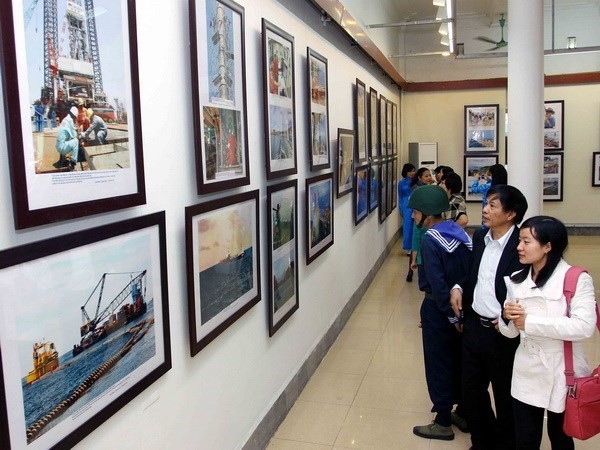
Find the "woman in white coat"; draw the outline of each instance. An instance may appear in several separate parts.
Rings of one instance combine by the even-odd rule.
[[[554,218],[546,216],[536,216],[525,221],[520,228],[520,242],[517,248],[520,262],[525,265],[524,269],[506,277],[508,297],[504,305],[504,318],[510,322],[499,321],[499,332],[508,337],[522,337],[515,355],[511,391],[514,407],[516,430],[517,449],[539,449],[542,438],[544,410],[548,412],[548,434],[553,450],[574,450],[573,439],[565,434],[562,428],[567,391],[564,369],[564,340],[573,341],[573,353],[575,377],[589,376],[590,372],[580,340],[591,337],[595,329],[595,296],[592,278],[585,272],[579,278],[575,293],[571,301],[571,317],[566,316],[566,302],[563,292],[565,274],[570,266],[562,258],[568,243],[567,231],[563,223]]]

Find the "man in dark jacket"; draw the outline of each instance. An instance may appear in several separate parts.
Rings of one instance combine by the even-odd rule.
[[[411,195],[408,206],[413,209],[413,218],[418,227],[427,227],[421,246],[423,276],[419,276],[419,287],[425,294],[420,313],[422,328],[424,359],[427,385],[430,398],[433,404],[432,410],[436,415],[432,423],[413,427],[413,433],[421,437],[432,439],[451,440],[455,438],[451,423],[458,425],[457,414],[452,412],[453,405],[458,404],[460,397],[460,381],[461,323],[460,311],[454,311],[450,303],[450,290],[456,284],[464,284],[469,273],[471,258],[471,239],[455,221],[444,221],[442,214],[449,208],[449,201],[445,190],[437,186],[430,185],[417,188]],[[465,430],[465,424],[460,429]]]
[[[465,320],[463,335],[462,371],[463,395],[463,404],[474,450],[509,450],[515,448],[515,431],[510,390],[514,356],[519,340],[506,338],[499,333],[497,324],[500,319],[507,291],[503,278],[522,268],[519,262],[517,250],[519,231],[517,225],[522,221],[527,208],[527,201],[521,192],[513,186],[501,184],[490,187],[487,196],[487,203],[483,209],[483,228],[476,230],[473,237],[473,262],[468,284],[452,290],[452,302],[455,308],[464,308]],[[488,389],[491,382],[494,396],[495,414],[492,408]]]

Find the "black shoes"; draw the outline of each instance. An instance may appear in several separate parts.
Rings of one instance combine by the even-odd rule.
[[[408,282],[412,282],[413,280],[413,270],[411,269],[410,268],[406,277],[406,281]]]

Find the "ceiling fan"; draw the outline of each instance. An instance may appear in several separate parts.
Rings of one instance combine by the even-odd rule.
[[[508,42],[504,40],[503,31],[506,21],[504,18],[504,14],[501,14],[501,19],[500,17],[499,22],[501,29],[501,37],[500,41],[496,42],[496,41],[488,37],[482,36],[476,37],[475,39],[488,43],[494,44],[496,46],[486,51],[491,51],[499,49],[507,46]]]

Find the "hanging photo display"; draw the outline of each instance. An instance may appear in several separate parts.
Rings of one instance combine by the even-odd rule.
[[[309,93],[310,97],[309,108],[309,120],[310,126],[309,130],[310,140],[310,164],[311,170],[325,169],[330,168],[329,139],[328,89],[328,70],[327,59],[312,49],[308,48],[307,51]]]
[[[491,105],[467,105],[464,107],[465,149],[466,152],[488,152],[493,153],[498,152],[498,144],[499,104],[493,104]]]

